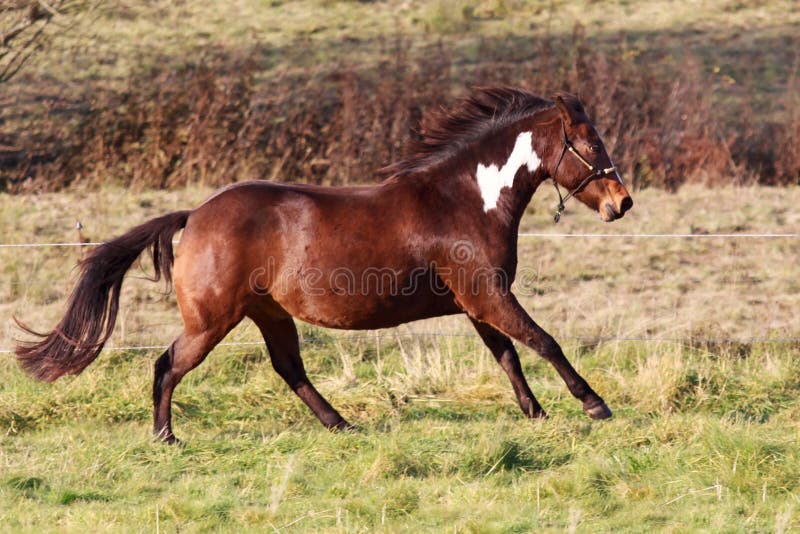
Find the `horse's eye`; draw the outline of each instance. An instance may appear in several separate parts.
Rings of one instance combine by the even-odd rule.
[[[592,144],[589,148],[592,153],[598,153],[600,150],[600,146],[596,144]]]

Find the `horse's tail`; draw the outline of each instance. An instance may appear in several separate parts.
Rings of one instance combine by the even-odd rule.
[[[172,242],[173,235],[185,226],[191,211],[178,211],[151,220],[132,229],[123,235],[99,246],[80,262],[80,277],[69,298],[66,314],[50,334],[37,333],[17,320],[17,324],[25,331],[40,338],[37,342],[19,343],[15,351],[21,366],[27,373],[40,380],[51,382],[66,374],[79,374],[96,358],[113,331],[117,315],[121,288],[125,274],[143,251],[151,245],[155,275],[152,281],[157,281],[163,277],[167,283],[171,283],[171,267],[174,260]]]

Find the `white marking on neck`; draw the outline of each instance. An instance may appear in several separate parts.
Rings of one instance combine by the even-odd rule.
[[[534,172],[542,163],[532,146],[532,132],[523,132],[518,135],[514,147],[505,164],[500,168],[493,163],[487,167],[479,163],[477,167],[476,178],[483,200],[485,213],[497,207],[497,202],[503,187],[512,187],[515,175],[521,166],[526,165],[529,171]]]

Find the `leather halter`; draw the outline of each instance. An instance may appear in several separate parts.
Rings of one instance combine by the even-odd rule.
[[[564,123],[562,121],[562,139],[563,147],[553,174],[552,180],[559,197],[559,203],[554,218],[554,223],[558,223],[565,208],[565,202],[583,189],[593,179],[614,173],[621,182],[615,166],[604,168],[600,168],[596,167],[582,156],[568,139]],[[573,154],[590,172],[580,183],[576,188],[569,192],[566,196],[562,197],[557,180],[557,173],[564,156],[567,151]]]

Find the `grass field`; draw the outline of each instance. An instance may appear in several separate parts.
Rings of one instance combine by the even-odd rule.
[[[409,36],[417,47],[428,47],[443,38],[456,46],[463,61],[477,61],[479,40],[497,38],[522,44],[521,39],[546,36],[557,40],[573,33],[580,24],[591,42],[607,45],[622,38],[629,43],[629,54],[651,53],[658,59],[695,50],[719,72],[723,86],[741,80],[751,69],[760,69],[761,90],[784,78],[792,65],[791,41],[800,17],[791,0],[707,0],[699,2],[676,2],[668,0],[612,1],[520,0],[388,0],[374,3],[351,0],[244,0],[198,3],[157,0],[104,1],[92,17],[81,18],[77,27],[56,41],[52,53],[40,55],[28,71],[27,81],[46,75],[62,82],[92,79],[110,83],[123,80],[137,69],[169,63],[191,62],[218,49],[249,49],[256,44],[267,60],[265,75],[274,75],[276,71],[309,67],[324,69],[341,62],[364,66],[381,59],[377,51],[397,34]]]
[[[335,332],[302,325],[305,363],[319,388],[360,431],[343,435],[327,433],[273,372],[263,349],[257,345],[220,347],[177,388],[174,426],[185,447],[168,447],[150,441],[151,366],[160,349],[107,351],[83,375],[47,385],[29,381],[9,354],[0,354],[0,523],[5,531],[139,531],[508,532],[547,531],[789,532],[800,527],[800,342],[798,238],[526,238],[520,238],[521,266],[529,274],[515,286],[530,313],[562,342],[566,354],[616,411],[612,421],[588,421],[553,370],[528,349],[520,352],[531,385],[551,417],[532,424],[519,414],[506,378],[463,318],[436,319],[381,332]],[[602,224],[594,214],[574,204],[558,227],[551,225],[552,191],[542,188],[523,221],[523,232],[693,233],[796,233],[800,227],[800,188],[684,188],[675,195],[648,189],[635,195],[635,209],[615,224]],[[0,196],[0,233],[8,243],[75,241],[75,219],[83,221],[83,239],[104,240],[155,214],[194,205],[211,192],[205,188],[142,193],[108,188],[34,196]],[[39,329],[49,328],[60,314],[80,251],[74,248],[0,249],[0,349],[10,348],[17,334],[9,318],[13,312]],[[134,271],[124,287],[122,315],[111,346],[165,345],[181,328],[173,299]],[[258,341],[254,326],[243,322],[226,341]]]
[[[463,317],[438,318],[378,332],[339,332],[300,324],[305,365],[318,388],[359,431],[328,433],[273,371],[254,325],[245,320],[177,389],[172,409],[180,448],[156,443],[150,438],[152,365],[162,348],[171,342],[181,327],[174,297],[146,279],[147,269],[133,269],[126,281],[116,330],[106,350],[84,374],[43,385],[27,378],[9,352],[19,334],[12,315],[42,331],[58,321],[85,247],[0,248],[0,532],[669,532],[792,532],[800,526],[800,238],[741,237],[745,234],[800,233],[800,187],[686,187],[673,194],[651,188],[635,192],[633,211],[609,225],[574,203],[556,227],[551,220],[556,195],[548,185],[537,193],[520,230],[529,233],[609,233],[610,237],[521,237],[517,295],[531,315],[560,341],[568,358],[606,400],[616,416],[600,423],[588,420],[553,369],[528,349],[520,349],[526,375],[550,419],[533,423],[521,416],[505,375]],[[61,35],[15,79],[0,88],[0,244],[103,241],[161,213],[196,206],[213,191],[204,184],[257,176],[326,181],[283,166],[290,148],[311,162],[341,151],[345,168],[360,161],[376,167],[397,153],[421,99],[425,107],[463,95],[466,85],[529,80],[531,90],[597,88],[585,96],[630,184],[674,187],[686,147],[696,175],[689,183],[754,183],[772,165],[785,183],[798,185],[798,92],[800,11],[792,0],[627,1],[559,0],[237,0],[226,2],[113,0],[63,35],[61,21],[49,27]],[[657,176],[645,150],[652,141],[674,176]],[[182,174],[155,173],[174,160],[196,165]],[[247,138],[266,122],[299,126]],[[693,234],[691,238],[630,238],[621,234]],[[282,132],[288,147],[272,147],[263,135]],[[59,189],[60,193],[8,195],[2,191]],[[600,63],[597,69],[578,69],[586,57]],[[243,145],[229,144],[230,122]],[[302,122],[323,112],[329,122]],[[311,145],[312,138],[331,138],[332,144]],[[349,134],[361,128],[369,140]]]

